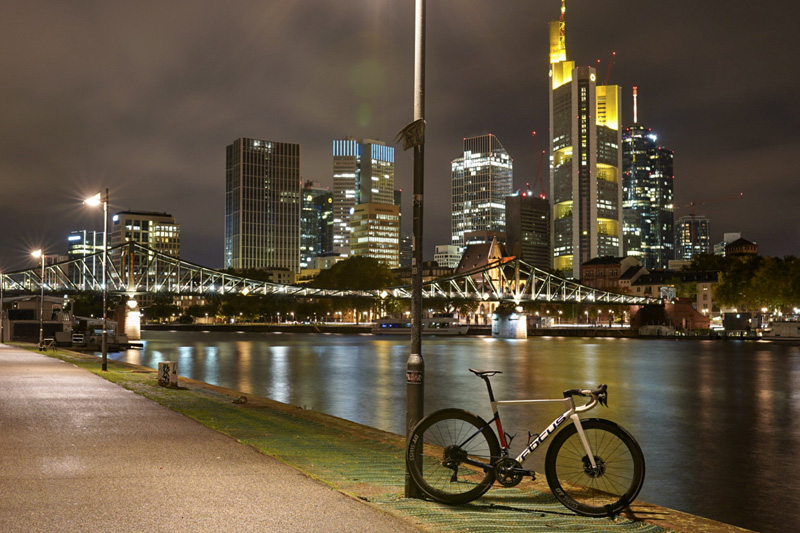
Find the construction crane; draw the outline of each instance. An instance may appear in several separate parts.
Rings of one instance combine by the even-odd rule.
[[[692,201],[688,203],[676,206],[674,206],[674,210],[689,208],[689,213],[691,218],[690,235],[692,250],[693,254],[696,246],[696,226],[695,222],[696,212],[696,206],[729,201],[738,199],[743,197],[743,192],[740,193],[724,197],[698,201]]]

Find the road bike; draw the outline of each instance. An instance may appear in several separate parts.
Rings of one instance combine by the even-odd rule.
[[[436,411],[418,422],[409,436],[406,452],[406,461],[409,473],[422,492],[433,500],[449,504],[465,504],[483,495],[496,482],[505,487],[517,486],[526,475],[534,479],[536,473],[521,466],[528,456],[556,432],[545,457],[545,475],[552,494],[564,505],[582,516],[615,516],[632,503],[642,487],[645,473],[645,461],[640,446],[629,432],[614,422],[599,418],[581,419],[578,415],[594,408],[598,403],[607,407],[608,394],[606,384],[594,389],[572,389],[564,391],[562,399],[512,400],[496,401],[489,378],[502,372],[495,370],[469,370],[485,382],[494,416],[488,422],[468,411],[453,408]],[[497,406],[563,402],[566,410],[539,434],[528,433],[528,443],[516,458],[509,456],[509,447],[514,437],[504,432]],[[589,398],[586,404],[575,406],[574,396]],[[559,427],[567,421],[572,422],[557,433]],[[491,423],[496,424],[497,434],[492,430]]]

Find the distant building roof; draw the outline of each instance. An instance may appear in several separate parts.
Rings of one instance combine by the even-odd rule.
[[[456,274],[467,272],[485,266],[506,256],[504,248],[493,238],[491,243],[472,244],[467,246],[455,271]]]

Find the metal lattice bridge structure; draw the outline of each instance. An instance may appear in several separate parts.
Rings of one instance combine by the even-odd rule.
[[[159,294],[207,296],[214,295],[276,295],[299,298],[336,298],[411,299],[411,285],[372,290],[314,288],[307,285],[285,285],[256,280],[205,267],[157,252],[137,243],[126,243],[108,249],[106,279],[108,293],[130,295]],[[561,278],[514,258],[505,258],[481,268],[424,283],[422,297],[476,301],[643,305],[663,303],[661,299],[608,292]],[[45,265],[43,275],[41,267],[0,274],[3,290],[10,293],[35,293],[43,290],[50,293],[69,293],[102,292],[103,252]]]

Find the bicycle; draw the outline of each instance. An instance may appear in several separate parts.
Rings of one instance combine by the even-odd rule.
[[[535,472],[523,468],[522,463],[567,420],[573,422],[556,434],[547,451],[545,462],[545,475],[553,495],[566,507],[581,515],[596,517],[616,515],[632,503],[644,483],[645,463],[641,448],[630,433],[614,422],[600,418],[580,419],[578,415],[595,407],[598,403],[607,407],[607,385],[601,385],[596,389],[571,389],[563,392],[563,399],[521,400],[495,400],[489,377],[502,373],[496,370],[482,370],[468,369],[485,382],[494,416],[488,422],[468,411],[453,408],[436,411],[419,421],[410,434],[406,451],[406,461],[409,473],[423,493],[433,500],[448,504],[465,504],[485,494],[495,481],[506,487],[517,486],[526,475],[535,480]],[[509,447],[514,436],[504,433],[498,409],[500,405],[551,403],[564,402],[566,410],[538,435],[528,434],[528,443],[516,458],[509,456]],[[576,407],[574,396],[589,397],[587,403]],[[490,426],[496,424],[497,436]]]

